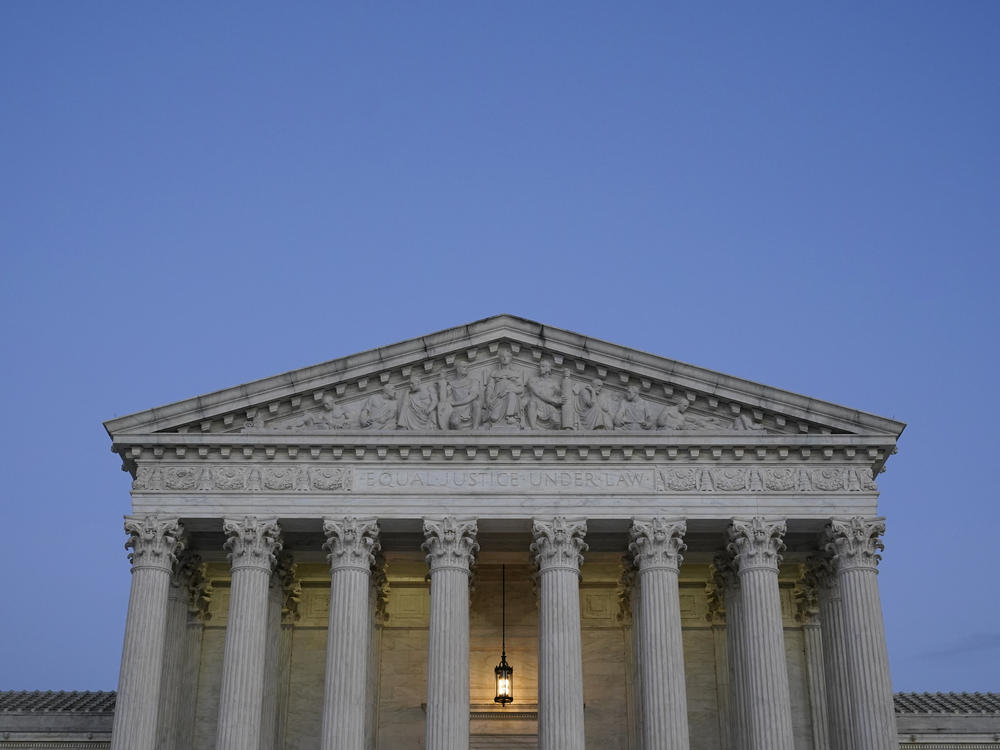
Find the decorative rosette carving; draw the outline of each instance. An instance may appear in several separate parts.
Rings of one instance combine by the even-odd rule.
[[[571,569],[578,572],[583,561],[583,555],[589,547],[584,541],[586,533],[586,521],[570,521],[564,517],[555,517],[551,522],[534,520],[532,527],[534,540],[530,548],[540,572],[558,568]]]
[[[683,559],[682,553],[687,547],[683,540],[686,529],[686,522],[682,520],[669,520],[659,516],[647,521],[634,520],[630,532],[629,549],[640,572],[654,568],[666,568],[677,571]]]
[[[786,531],[786,523],[782,520],[769,521],[758,515],[748,520],[733,519],[729,528],[730,542],[726,549],[733,555],[740,572],[756,568],[765,568],[777,571],[782,558],[780,553],[786,549],[782,539]]]
[[[322,548],[328,552],[327,558],[332,570],[348,568],[353,568],[369,571],[374,561],[374,554],[380,549],[378,525],[376,519],[360,519],[354,518],[332,519],[326,518],[322,526],[327,538]]]
[[[240,520],[226,519],[222,528],[228,538],[223,545],[234,568],[243,567],[256,567],[272,570],[276,561],[276,557],[283,547],[277,520],[272,519],[260,520],[252,516],[247,516]]]
[[[875,570],[881,558],[880,552],[885,549],[880,537],[886,530],[884,517],[867,519],[856,516],[846,520],[833,519],[827,525],[825,531],[825,549],[832,554],[840,571],[859,568],[867,568]]]
[[[164,519],[151,515],[141,517],[125,517],[124,528],[128,536],[124,549],[129,550],[128,556],[133,568],[153,567],[171,571],[177,555],[184,549],[183,528],[177,519]]]
[[[426,561],[432,573],[441,569],[457,569],[469,573],[479,548],[477,540],[477,523],[473,520],[457,520],[453,517],[445,517],[439,521],[435,520],[425,520],[423,524],[424,541],[421,548],[426,554]]]

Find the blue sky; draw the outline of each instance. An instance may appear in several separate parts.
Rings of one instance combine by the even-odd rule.
[[[0,4],[0,317],[5,394],[2,575],[7,615],[0,624],[1,688],[114,689],[130,581],[120,517],[129,510],[129,481],[109,447],[102,420],[504,312],[906,421],[909,425],[880,485],[889,528],[880,579],[896,690],[1000,690],[1000,608],[992,549],[999,524],[995,407],[1000,171],[1000,4],[914,2],[622,3],[203,3],[11,2]]]

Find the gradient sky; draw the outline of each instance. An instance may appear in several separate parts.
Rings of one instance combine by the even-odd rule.
[[[129,511],[129,483],[100,423],[106,419],[505,312],[905,421],[909,425],[880,482],[888,529],[881,581],[893,679],[896,690],[1000,690],[1000,596],[996,582],[998,511],[996,392],[1000,219],[1000,2],[530,3],[525,2],[237,3],[11,2],[0,3],[0,317],[4,400],[1,566],[6,611],[0,623],[0,689],[114,689],[130,581],[120,517]]]

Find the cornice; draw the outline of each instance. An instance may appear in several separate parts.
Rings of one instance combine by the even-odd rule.
[[[237,434],[199,435],[168,433],[122,437],[112,448],[121,455],[124,468],[136,479],[139,465],[189,465],[193,468],[202,463],[234,465],[265,464],[377,464],[385,462],[425,465],[429,462],[488,467],[493,462],[524,464],[528,467],[562,463],[648,465],[654,462],[679,465],[754,466],[806,466],[818,470],[835,467],[856,472],[852,479],[861,489],[874,487],[872,481],[895,446],[878,437],[837,435],[795,436],[754,436],[753,440],[731,435],[712,435],[539,432],[507,434],[491,433],[329,433],[321,434]]]

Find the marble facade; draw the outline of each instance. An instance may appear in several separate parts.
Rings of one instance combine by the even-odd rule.
[[[110,421],[105,425],[132,481],[132,513],[126,521],[133,577],[111,747],[122,750],[198,748],[455,749],[498,747],[772,750],[884,750],[898,746],[876,573],[884,530],[876,482],[903,428],[901,423],[508,316],[498,317]],[[493,703],[493,667],[500,656],[499,575],[507,569],[507,654],[514,671],[514,703]]]

